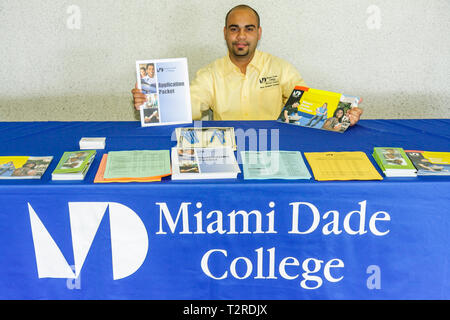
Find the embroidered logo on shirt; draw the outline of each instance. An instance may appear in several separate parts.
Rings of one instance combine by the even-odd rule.
[[[278,75],[273,75],[275,76],[262,77],[259,79],[260,89],[262,89],[277,86],[279,85],[279,82]]]

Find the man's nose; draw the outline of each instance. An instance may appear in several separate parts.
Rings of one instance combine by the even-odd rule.
[[[238,34],[238,39],[245,39],[246,37],[246,31],[243,27],[242,30],[241,28]]]

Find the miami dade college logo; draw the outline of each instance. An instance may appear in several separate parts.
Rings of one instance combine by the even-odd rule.
[[[109,209],[113,278],[115,280],[128,277],[139,269],[146,257],[148,249],[148,234],[142,221],[134,211],[122,204],[111,202],[68,202],[75,268],[75,272],[73,271],[50,234],[30,204],[28,206],[39,278],[61,278],[76,279],[79,275],[105,212]]]

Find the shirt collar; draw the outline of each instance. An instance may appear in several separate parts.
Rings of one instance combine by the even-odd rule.
[[[261,53],[260,51],[256,49],[253,57],[248,66],[251,66],[261,71],[263,66],[262,65]],[[240,73],[241,73],[239,68],[232,62],[229,56],[229,54],[228,53],[225,57],[225,61],[226,69],[225,75],[227,75],[232,72],[234,71]]]

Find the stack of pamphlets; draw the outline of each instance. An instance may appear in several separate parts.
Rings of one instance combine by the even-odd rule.
[[[172,180],[189,179],[223,179],[236,178],[237,174],[241,172],[234,153],[236,149],[236,141],[233,127],[195,127],[193,128],[176,128],[177,146],[172,149]]]
[[[182,149],[189,148],[217,148],[229,147],[236,151],[236,140],[234,131],[234,127],[182,127],[175,129],[177,141],[177,147]]]
[[[386,177],[417,177],[417,171],[413,164],[406,154],[402,148],[392,147],[375,147],[372,155],[375,160]]]
[[[96,150],[86,150],[82,151],[70,151],[64,152],[61,158],[52,174],[52,180],[84,180],[85,176],[89,169],[94,159],[96,154]]]
[[[94,183],[127,182],[146,182],[161,181],[161,178],[171,174],[170,161],[170,155],[169,150],[135,150],[131,151],[111,151],[103,155],[98,170],[94,179]]]
[[[241,172],[232,149],[228,147],[222,148],[192,148],[188,149],[172,148],[172,180],[198,179],[223,179],[236,178],[237,174]]]
[[[36,157],[28,156],[0,156],[0,179],[40,179],[45,172],[52,160],[53,156]]]
[[[278,118],[277,121],[299,126],[327,130],[342,133],[350,126],[353,114],[348,111],[358,106],[361,102],[360,97],[346,95],[338,93],[300,86],[296,86],[289,97]],[[355,109],[359,114],[363,111],[359,109]]]
[[[383,179],[364,152],[356,151],[351,152],[318,152],[304,153],[304,154],[312,169],[315,180],[321,181],[342,180],[381,180]]]
[[[95,149],[104,149],[105,147],[105,142],[106,138],[104,137],[82,137],[84,138],[80,139],[79,144],[81,150],[85,150],[88,149],[88,150]]]
[[[417,169],[417,175],[450,175],[450,152],[438,152],[415,150],[405,150],[406,155],[407,155]]]
[[[244,179],[311,179],[311,176],[299,151],[241,151],[241,155],[243,163]]]

